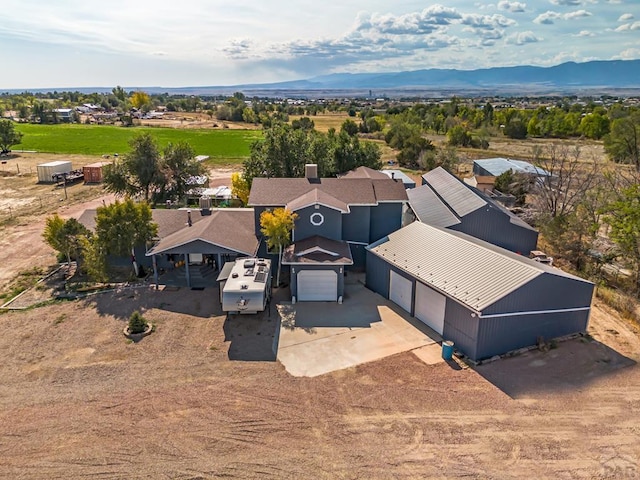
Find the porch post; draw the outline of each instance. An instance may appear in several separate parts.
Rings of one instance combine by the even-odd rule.
[[[152,255],[152,261],[154,273],[154,278],[156,291],[157,290],[159,289],[158,271],[157,267],[156,254]]]
[[[189,261],[188,254],[186,253],[184,254],[186,273],[187,285],[190,289],[191,285],[190,274],[189,265]]]

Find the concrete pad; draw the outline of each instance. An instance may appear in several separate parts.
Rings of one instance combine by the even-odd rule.
[[[427,334],[428,328],[421,328],[421,324],[394,304],[360,284],[350,284],[345,286],[345,299],[343,304],[324,302],[300,303],[293,305],[282,302],[278,306],[282,324],[280,331],[277,358],[291,375],[313,377],[333,371],[351,367],[399,353],[434,344],[435,340]]]
[[[442,346],[436,343],[419,348],[412,351],[413,354],[424,363],[428,365],[432,365],[444,362],[444,360],[442,357]]]

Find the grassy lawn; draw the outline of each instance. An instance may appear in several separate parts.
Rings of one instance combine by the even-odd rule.
[[[187,141],[198,155],[210,155],[212,160],[221,159],[229,160],[249,157],[251,143],[262,136],[261,131],[239,130],[183,129],[148,127],[126,127],[70,124],[47,125],[17,124],[16,129],[24,134],[22,145],[15,145],[13,149],[32,150],[49,153],[97,155],[129,152],[129,142],[134,136],[144,133],[151,133],[162,148],[170,142]]]

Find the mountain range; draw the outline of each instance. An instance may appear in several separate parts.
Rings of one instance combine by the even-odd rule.
[[[640,86],[640,60],[612,60],[608,61],[592,61],[581,63],[569,62],[550,67],[525,66],[499,67],[471,70],[441,69],[428,69],[381,73],[337,73],[298,80],[273,83],[214,86],[172,87],[125,87],[126,90],[143,90],[149,93],[163,93],[193,95],[223,95],[242,90],[247,96],[289,96],[293,97],[346,96],[395,96],[412,95],[435,96],[455,93],[505,95],[526,95],[560,93],[579,93],[602,94],[623,90],[637,96]],[[80,88],[57,88],[58,91],[111,92],[111,87],[84,87]],[[51,91],[55,89],[38,89],[34,91]]]

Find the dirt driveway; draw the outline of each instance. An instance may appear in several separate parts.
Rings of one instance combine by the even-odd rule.
[[[639,343],[636,330],[599,305],[591,321],[594,341],[571,340],[548,352],[535,352],[477,368],[455,368],[448,364],[427,365],[409,352],[314,378],[294,378],[269,354],[275,330],[274,324],[239,318],[227,321],[217,308],[215,289],[163,291],[139,288],[0,316],[0,478],[83,478],[314,478],[457,478],[506,479],[539,478],[638,478],[640,396]],[[133,309],[139,309],[157,324],[157,331],[137,344],[127,342],[120,331]]]

